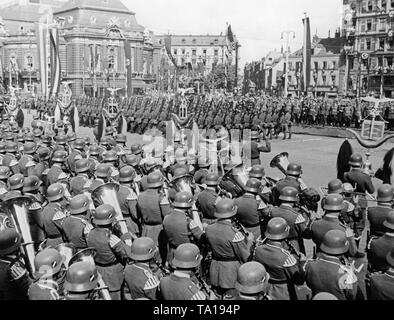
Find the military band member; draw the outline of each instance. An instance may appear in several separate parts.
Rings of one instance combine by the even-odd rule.
[[[388,184],[383,184],[378,188],[377,197],[377,207],[368,207],[368,218],[370,225],[370,236],[374,236],[378,237],[382,236],[385,232],[385,228],[383,224],[386,219],[391,211],[392,211],[394,195],[394,187]]]
[[[215,212],[215,206],[218,200],[220,199],[218,194],[219,176],[213,173],[209,173],[202,182],[207,186],[203,191],[198,194],[196,204],[197,208],[202,212],[203,222],[210,224],[216,221]]]
[[[386,258],[386,262],[389,267],[386,271],[371,273],[369,281],[367,281],[367,294],[369,300],[394,300],[394,249],[390,249],[392,250],[387,254]]]

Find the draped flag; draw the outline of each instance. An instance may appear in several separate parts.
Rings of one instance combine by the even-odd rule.
[[[171,51],[172,45],[171,35],[167,35],[165,39],[165,46],[167,54],[169,57],[171,61],[175,67],[178,67],[175,58],[173,56]]]
[[[61,63],[60,59],[59,40],[58,28],[49,28],[50,46],[51,71],[51,83],[50,96],[55,96],[59,91],[61,79]]]
[[[236,43],[234,35],[232,31],[231,25],[228,25],[227,31],[226,34],[226,39],[227,47],[230,52],[236,49]]]
[[[47,30],[46,25],[42,23],[37,23],[37,43],[39,62],[39,69],[40,76],[41,90],[42,94],[48,99],[48,66],[47,47],[46,43],[47,35]]]
[[[131,51],[130,42],[127,38],[124,45],[125,47],[126,68],[127,86],[127,96],[132,96],[132,80],[131,82],[132,74],[132,55]]]
[[[310,22],[309,17],[305,17],[303,20],[304,27],[303,52],[303,61],[302,88],[301,90],[306,93],[308,93],[308,88],[310,84],[311,72],[311,52],[312,50],[311,45],[311,41]]]
[[[78,134],[79,128],[79,123],[80,121],[79,116],[79,112],[77,106],[74,105],[71,109],[70,114],[70,123],[73,129],[73,132],[77,134]]]

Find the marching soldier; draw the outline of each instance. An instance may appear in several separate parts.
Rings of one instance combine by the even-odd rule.
[[[35,167],[36,163],[35,164],[33,155],[34,156],[36,152],[37,148],[37,147],[36,143],[32,142],[28,142],[24,145],[23,149],[23,153],[24,153],[19,161],[20,172],[26,177],[31,173],[31,169],[30,171],[29,168]]]
[[[129,293],[131,299],[133,300],[142,299],[157,300],[157,294],[160,282],[159,278],[160,274],[155,273],[152,265],[151,264],[157,251],[157,247],[155,245],[153,240],[149,238],[144,237],[135,240],[131,247],[131,258],[134,262],[127,265],[125,269],[125,280]]]
[[[27,300],[28,298],[27,293],[28,289],[32,282],[32,280],[29,276],[25,266],[25,262],[21,259],[22,257],[20,253],[21,241],[21,236],[14,228],[7,228],[0,231],[0,300],[3,301]]]
[[[160,291],[161,297],[165,300],[208,300],[211,296],[210,291],[202,288],[206,288],[206,284],[201,285],[202,280],[198,284],[193,281],[192,277],[196,270],[200,265],[202,257],[197,246],[193,244],[187,243],[181,245],[175,250],[173,259],[171,265],[175,268],[174,272],[160,280]]]
[[[394,246],[394,211],[391,211],[388,215],[386,219],[383,224],[386,229],[386,233],[379,238],[373,236],[368,245],[368,258],[369,268],[372,272],[379,271],[386,271],[390,267],[387,263],[386,257]]]
[[[215,208],[215,216],[218,220],[206,228],[205,234],[208,242],[212,249],[212,262],[210,268],[210,280],[213,287],[219,295],[226,296],[234,296],[235,292],[235,285],[237,277],[237,272],[240,265],[246,262],[250,255],[251,242],[253,241],[253,235],[246,232],[242,226],[234,226],[233,218],[236,216],[237,208],[232,200],[228,199],[224,199],[217,202]]]
[[[74,169],[77,175],[70,180],[70,192],[72,196],[78,195],[82,193],[90,188],[91,180],[88,175],[88,174],[90,170],[90,164],[88,159],[80,159],[76,161],[75,165],[75,169]]]
[[[355,300],[358,293],[358,279],[355,273],[354,263],[351,265],[346,257],[349,249],[349,242],[345,233],[340,230],[329,230],[324,236],[319,249],[320,251],[316,260],[310,261],[305,265],[306,275],[306,282],[308,286],[312,290],[313,296],[322,292],[326,292],[334,295],[340,300]]]
[[[55,151],[52,156],[52,161],[51,166],[47,174],[48,184],[51,185],[57,182],[58,182],[59,178],[62,177],[67,177],[67,173],[64,171],[66,170],[67,152],[63,151]]]
[[[126,234],[119,238],[113,233],[114,231],[112,226],[116,219],[116,213],[114,208],[110,204],[105,204],[98,207],[93,213],[93,220],[94,228],[87,234],[87,244],[89,248],[93,248],[96,250],[96,254],[94,258],[98,270],[109,289],[112,300],[120,300],[121,296],[121,289],[124,279],[124,266],[129,258],[130,256],[130,249],[121,238],[128,235]]]
[[[202,237],[202,231],[200,228],[196,227],[194,221],[190,218],[194,200],[192,195],[187,192],[180,192],[176,194],[173,204],[172,205],[174,209],[169,214],[164,217],[163,224],[164,232],[169,245],[169,251],[167,257],[168,264],[170,264],[174,256],[174,252],[179,245],[186,243],[195,243]]]
[[[368,208],[368,218],[370,225],[370,236],[374,236],[378,237],[382,236],[385,232],[385,228],[383,224],[387,217],[392,210],[394,195],[394,187],[388,184],[384,184],[378,188],[377,197],[377,206]]]
[[[59,300],[63,297],[64,283],[66,274],[66,270],[64,265],[65,257],[59,253],[56,249],[51,248],[47,248],[37,254],[34,260],[35,267],[37,271],[35,276],[37,280],[30,285],[28,292],[29,300]]]
[[[24,181],[24,176],[21,174],[17,174],[12,176],[8,179],[9,191],[2,196],[0,196],[0,199],[3,201],[16,197],[18,197],[22,196],[22,193]]]
[[[370,279],[367,283],[367,294],[369,300],[394,300],[394,248],[386,255],[386,262],[389,267],[386,271],[382,272],[377,272],[370,275]]]
[[[32,170],[32,174],[37,176],[42,181],[45,188],[49,187],[48,186],[47,175],[49,171],[50,165],[49,167],[49,162],[51,150],[49,148],[45,147],[40,147],[37,152],[39,161]]]
[[[57,183],[50,186],[47,191],[47,197],[49,204],[44,208],[42,213],[43,227],[47,241],[46,242],[46,247],[55,247],[63,242],[63,233],[62,224],[67,215],[66,211],[65,189],[61,184]]]
[[[90,218],[89,205],[90,201],[88,197],[84,194],[80,194],[73,197],[70,202],[69,209],[70,215],[65,218],[62,224],[62,228],[66,242],[73,244],[77,250],[87,249],[86,235],[87,231],[93,227],[90,224]]]
[[[309,228],[311,232],[311,237],[317,248],[320,248],[325,235],[328,231],[333,230],[339,230],[345,233],[349,244],[349,255],[355,257],[361,256],[358,252],[356,243],[354,238],[354,234],[353,230],[339,220],[339,217],[344,207],[344,202],[342,196],[338,194],[331,194],[326,197],[325,202],[323,208],[325,212],[323,219],[313,221]]]
[[[262,210],[267,207],[261,199],[257,199],[258,194],[261,188],[261,184],[259,180],[253,178],[248,180],[245,187],[244,186],[245,194],[241,197],[235,199],[234,202],[237,207],[237,217],[240,223],[245,227],[247,231],[253,233],[255,239],[258,239],[261,235],[261,231],[262,223],[265,218],[265,216]]]
[[[234,300],[251,300],[255,301],[260,300],[272,300],[267,293],[268,287],[268,281],[270,277],[266,270],[262,264],[254,261],[243,264],[239,269],[237,277],[236,287],[237,291],[237,296]]]

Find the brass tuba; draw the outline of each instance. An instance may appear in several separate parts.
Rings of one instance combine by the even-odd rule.
[[[95,189],[92,193],[92,199],[96,207],[105,204],[109,204],[113,206],[116,212],[116,219],[120,226],[122,234],[128,233],[128,230],[126,222],[123,216],[117,196],[117,192],[119,191],[119,185],[115,183],[108,183],[102,185]],[[126,244],[130,245],[132,244],[127,242],[130,242],[126,240]]]
[[[80,251],[73,255],[69,261],[68,265],[66,266],[70,267],[73,264],[79,262],[88,262],[95,266],[95,262],[94,259],[96,252],[97,251],[93,248],[88,248]],[[102,278],[101,274],[97,271],[99,277],[98,281],[99,287],[96,289],[99,291],[100,297],[104,300],[112,300],[110,295],[108,286],[105,283]]]
[[[35,254],[34,243],[32,237],[29,221],[28,208],[31,205],[32,201],[29,197],[22,196],[20,197],[12,198],[2,203],[2,208],[9,218],[13,227],[14,227],[21,236],[23,242],[22,247],[22,251],[25,257],[25,261],[27,268],[32,275],[36,272],[34,262]]]
[[[237,164],[227,171],[223,176],[220,181],[219,188],[231,194],[232,198],[236,198],[241,196],[245,193],[244,188],[248,180],[248,174],[242,164]]]
[[[284,152],[274,157],[270,163],[270,167],[273,168],[278,168],[280,171],[286,175],[286,171],[289,164],[290,163],[288,159],[289,155],[287,152]]]

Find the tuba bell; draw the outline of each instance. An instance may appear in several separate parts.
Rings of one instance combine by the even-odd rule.
[[[31,231],[29,222],[28,207],[31,205],[32,201],[29,197],[21,196],[22,197],[12,198],[3,202],[1,207],[9,218],[12,225],[17,231],[21,235],[23,242],[21,250],[25,257],[25,261],[27,268],[32,275],[36,272],[34,263],[35,253],[34,244]]]
[[[119,185],[115,183],[108,183],[103,185],[102,185],[95,189],[92,193],[92,199],[94,203],[95,207],[105,204],[109,204],[113,206],[116,212],[116,219],[120,226],[122,234],[128,233],[127,225],[122,213],[119,202],[117,197],[117,193],[119,190]],[[126,244],[131,245],[130,241],[126,240]]]
[[[286,175],[286,171],[289,164],[290,163],[288,159],[289,155],[287,152],[284,152],[274,157],[270,163],[270,167],[273,168],[278,168],[280,171]]]
[[[67,267],[69,267],[74,264],[78,262],[88,262],[95,266],[96,266],[95,263],[94,259],[96,252],[97,251],[93,248],[88,248],[77,252],[77,253],[72,256],[67,265]],[[100,273],[98,271],[98,277],[99,277],[98,281],[99,287],[96,289],[99,291],[100,297],[104,300],[112,300],[110,295],[108,286],[105,284]]]
[[[237,164],[231,168],[225,173],[221,179],[219,184],[219,188],[226,191],[227,193],[231,194],[232,198],[236,198],[241,196],[245,193],[244,188],[248,179],[248,174],[242,164]]]

